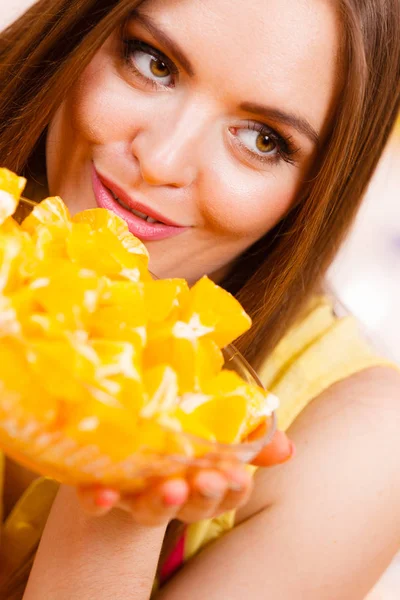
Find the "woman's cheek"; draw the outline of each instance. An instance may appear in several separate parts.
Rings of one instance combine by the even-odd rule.
[[[209,200],[203,205],[203,214],[210,227],[216,231],[234,236],[257,239],[273,228],[286,213],[294,201],[296,193],[296,182],[290,183],[286,171],[286,177],[272,176],[265,178],[262,186],[255,186],[250,183],[235,182],[228,178],[224,181],[231,182],[226,186],[221,186],[216,177],[208,193],[201,193],[202,197]],[[220,177],[219,182],[224,179]]]
[[[128,108],[124,106],[123,95],[119,93],[118,84],[111,83],[107,75],[97,72],[97,78],[88,76],[85,72],[80,81],[80,85],[76,87],[69,99],[71,122],[71,127],[87,142],[94,145],[101,145],[116,140],[120,140],[123,135],[127,136],[127,128],[129,121],[126,117],[129,113]]]

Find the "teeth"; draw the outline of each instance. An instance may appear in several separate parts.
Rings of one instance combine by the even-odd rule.
[[[157,223],[161,223],[155,219],[128,206],[111,190],[110,191],[114,199],[124,208],[132,213],[136,216],[152,224]]]
[[[126,208],[135,215],[144,220],[147,220],[148,217],[145,214],[138,211],[132,208],[125,206],[125,208]]]

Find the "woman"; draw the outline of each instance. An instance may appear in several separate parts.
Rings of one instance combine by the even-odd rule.
[[[116,490],[79,490],[79,503],[74,490],[61,486],[53,503],[56,488],[49,481],[33,482],[12,513],[4,528],[9,547],[2,554],[16,568],[8,584],[6,597],[43,598],[149,598],[158,564],[159,582],[182,563],[182,546],[191,541],[186,557],[197,555],[154,595],[159,599],[271,597],[285,600],[362,599],[389,563],[399,546],[398,418],[399,374],[367,348],[350,319],[337,320],[328,301],[320,296],[324,274],[352,222],[395,121],[400,99],[400,8],[398,0],[251,0],[202,0],[118,0],[42,0],[3,34],[0,49],[0,163],[29,177],[30,195],[61,194],[72,212],[103,205],[123,216],[150,250],[152,270],[161,277],[180,276],[194,281],[206,272],[239,298],[255,321],[251,332],[241,340],[240,348],[282,402],[279,422],[299,449],[295,462],[256,472],[253,494],[232,517],[210,518],[244,503],[251,487],[243,470],[231,474],[229,491],[227,473],[199,472],[192,481],[167,481],[137,498],[120,498]],[[45,529],[24,596],[21,591],[30,566],[27,554],[18,551],[31,545],[39,521]],[[183,538],[168,523],[175,518],[190,524]],[[280,459],[290,456],[288,443],[285,448]],[[30,474],[18,475],[27,485]]]

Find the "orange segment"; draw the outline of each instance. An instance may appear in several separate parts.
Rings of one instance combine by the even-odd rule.
[[[182,338],[175,339],[172,335],[168,335],[169,328],[160,331],[160,336],[155,336],[148,340],[146,347],[144,349],[144,363],[148,368],[160,365],[167,365],[171,366],[178,376],[178,385],[179,393],[183,394],[187,392],[200,391],[203,380],[210,376],[215,375],[222,368],[223,360],[222,353],[212,340],[203,339],[199,340],[193,340]]]
[[[92,399],[84,405],[75,406],[66,413],[66,424],[64,429],[66,436],[75,440],[83,446],[95,446],[113,461],[120,461],[133,454],[138,448],[137,433],[137,418],[121,407],[110,407]]]
[[[216,397],[216,398],[204,396],[200,394],[189,394],[184,397],[176,416],[179,420],[184,430],[190,433],[204,437],[202,432],[209,431],[208,439],[215,439],[222,443],[238,443],[242,437],[244,425],[247,415],[247,404],[246,399],[242,396]]]
[[[182,320],[188,323],[196,321],[204,328],[204,334],[215,341],[220,348],[223,348],[229,344],[249,329],[251,325],[251,320],[239,303],[235,298],[224,289],[219,287],[206,277],[203,277],[191,288],[188,301],[183,311]],[[207,332],[207,327],[212,330]]]
[[[87,402],[91,395],[91,389],[95,384],[97,356],[95,352],[89,348],[85,342],[75,338],[61,340],[37,340],[29,342],[29,349],[27,353],[27,358],[29,365],[29,369],[36,377],[41,378],[42,384],[46,391],[53,397],[73,404]]]
[[[104,229],[96,230],[92,229],[90,225],[85,223],[74,223],[70,234],[67,239],[67,252],[70,259],[74,262],[86,268],[95,270],[99,275],[103,275],[115,278],[117,277],[136,282],[138,282],[145,267],[143,261],[142,256],[130,253],[121,243],[112,231]]]
[[[18,267],[20,262],[19,258],[21,254],[22,248],[21,242],[17,237],[3,235],[0,239],[0,290],[4,292],[7,288],[14,287],[18,277]]]
[[[25,187],[26,183],[25,179],[16,175],[10,171],[2,168],[0,171],[0,225],[8,218],[15,213],[19,199]]]
[[[139,346],[135,347],[132,343],[103,340],[94,340],[90,342],[90,346],[96,353],[97,357],[95,373],[95,385],[89,388],[93,396],[108,405],[115,406],[123,406],[133,414],[138,415],[144,404],[144,394],[141,371],[141,350]]]
[[[189,290],[187,282],[182,279],[166,279],[145,282],[145,295],[146,311],[150,322],[158,324],[163,322],[170,318],[176,317],[177,318],[181,302],[188,296]]]
[[[40,378],[36,378],[30,369],[29,363],[26,357],[26,347],[14,340],[2,338],[0,345],[0,390],[2,407],[6,406],[16,419],[23,414],[27,418],[33,418],[44,424],[50,424],[56,419],[58,412],[58,404],[57,399],[43,388],[40,382]]]
[[[99,305],[88,324],[88,330],[91,336],[97,338],[104,338],[110,340],[130,341],[135,344],[139,343],[143,346],[146,341],[146,314],[143,288],[142,284],[138,283],[122,281],[117,281],[113,282],[103,278],[104,286],[100,298]]]
[[[141,257],[147,266],[149,256],[146,248],[142,242],[130,233],[126,222],[116,214],[106,209],[96,208],[98,209],[89,209],[76,214],[73,218],[73,222],[78,223],[84,223],[89,225],[94,230],[108,230],[115,234],[122,243],[123,247],[131,253]]]
[[[69,210],[63,202],[61,198],[56,196],[47,199],[39,203],[25,219],[22,224],[22,228],[30,234],[34,234],[37,228],[44,225],[54,229],[54,228],[61,229],[65,235],[71,226],[71,222]]]
[[[146,396],[146,403],[141,412],[141,416],[146,419],[170,410],[176,407],[178,399],[178,382],[176,373],[169,365],[160,365],[149,369],[145,369],[143,375],[143,380]]]
[[[76,329],[85,329],[90,315],[96,311],[101,289],[101,282],[94,272],[63,260],[55,260],[48,260],[37,270],[35,278],[30,282],[29,287],[33,292],[35,301],[42,309],[46,313],[53,317],[67,330]]]
[[[236,397],[240,396],[245,399],[247,407],[247,414],[243,435],[246,436],[259,427],[272,413],[277,407],[277,398],[254,384],[248,384],[235,372],[227,370],[223,370],[212,379],[207,380],[203,385],[202,389],[205,394],[212,395],[223,395],[227,397]]]

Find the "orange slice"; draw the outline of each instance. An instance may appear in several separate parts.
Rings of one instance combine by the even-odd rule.
[[[164,412],[170,411],[177,406],[178,400],[178,382],[177,375],[173,369],[167,365],[159,365],[150,369],[145,369],[143,376],[143,381],[147,397],[147,401],[141,412],[141,416],[147,419]]]
[[[221,351],[212,340],[205,339],[195,340],[180,338],[175,338],[172,334],[168,335],[172,328],[168,328],[159,331],[159,336],[154,336],[147,341],[143,356],[144,364],[149,368],[159,365],[169,365],[177,373],[179,394],[201,390],[202,382],[207,378],[216,374],[222,367],[224,361]]]
[[[70,214],[68,209],[60,197],[56,196],[47,199],[37,204],[29,215],[24,220],[21,227],[30,234],[34,234],[39,226],[46,226],[53,228],[61,229],[65,234],[70,229],[71,225]]]
[[[91,337],[130,342],[135,344],[139,343],[143,346],[146,341],[146,313],[143,286],[141,283],[137,283],[122,281],[111,281],[104,277],[103,281],[104,285],[101,295],[98,308],[93,314],[88,324],[88,330]]]
[[[188,295],[189,289],[187,282],[182,279],[165,279],[146,282],[144,287],[145,293],[145,300],[146,310],[150,323],[158,324],[164,322],[168,319],[173,319],[178,317],[180,305]]]
[[[137,282],[140,278],[145,269],[142,255],[131,253],[124,247],[114,233],[110,230],[102,229],[94,230],[88,223],[74,223],[66,243],[68,256],[74,262],[86,268],[96,271],[96,273],[114,278],[118,277]]]
[[[121,242],[124,248],[132,254],[135,254],[141,257],[147,266],[149,257],[147,249],[141,241],[130,233],[126,222],[116,214],[106,209],[96,208],[98,209],[89,209],[76,214],[73,218],[73,223],[84,223],[89,225],[94,230],[110,230]]]
[[[0,226],[9,217],[15,213],[19,199],[25,187],[26,183],[25,179],[16,175],[7,169],[2,168],[0,171]]]
[[[66,413],[66,423],[64,430],[66,437],[71,438],[84,447],[89,447],[93,446],[98,449],[112,461],[118,462],[132,455],[138,450],[137,429],[137,419],[134,414],[128,412],[125,408],[108,406],[91,398],[85,405],[78,405],[68,409]]]
[[[251,325],[251,320],[239,303],[234,297],[225,290],[212,282],[209,278],[203,277],[191,288],[187,303],[182,312],[181,321],[191,324],[199,331],[203,330],[203,334],[217,343],[220,348],[223,348],[229,344],[249,329]]]
[[[243,432],[244,425],[247,415],[247,404],[246,400],[243,396],[209,397],[199,394],[187,394],[183,399],[175,416],[180,422],[184,431],[208,439],[217,440],[222,443],[235,443],[240,442]],[[207,438],[205,432],[209,432]]]
[[[246,437],[256,429],[270,417],[272,413],[277,407],[277,400],[275,396],[265,391],[254,384],[248,384],[235,372],[227,370],[221,370],[214,378],[206,380],[201,388],[205,394],[214,396],[219,395],[236,398],[240,396],[244,398],[247,408],[247,413],[242,434]]]
[[[37,269],[35,276],[28,285],[32,291],[35,301],[41,307],[43,312],[55,318],[66,330],[77,329],[85,329],[90,315],[94,313],[97,307],[101,290],[101,282],[94,272],[83,268],[78,265],[59,259],[51,260],[49,259]]]
[[[1,411],[5,408],[16,418],[23,415],[27,420],[34,419],[44,424],[52,424],[56,418],[58,413],[58,402],[56,398],[47,392],[41,384],[40,379],[35,377],[30,368],[29,362],[26,357],[26,350],[23,344],[9,338],[2,338],[0,346],[0,377]]]

